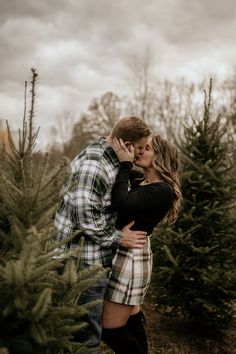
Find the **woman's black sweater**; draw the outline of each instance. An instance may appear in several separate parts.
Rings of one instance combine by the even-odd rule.
[[[112,192],[112,207],[116,210],[118,214],[116,227],[119,229],[126,225],[134,219],[135,222],[131,229],[134,230],[146,231],[148,235],[152,233],[153,228],[163,219],[173,202],[173,195],[172,188],[166,182],[158,182],[142,185],[140,185],[141,179],[130,178],[132,175],[131,170],[133,166],[133,162],[125,161],[120,163],[120,169],[117,175],[115,183]],[[130,190],[130,182],[132,187]]]

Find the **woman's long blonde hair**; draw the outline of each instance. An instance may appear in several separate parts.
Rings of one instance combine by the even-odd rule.
[[[168,142],[159,135],[154,135],[152,138],[152,142],[154,153],[153,165],[157,172],[159,176],[162,180],[170,185],[173,191],[174,197],[173,203],[164,220],[164,222],[171,224],[175,222],[178,216],[179,211],[181,206],[182,195],[181,191],[179,171],[180,169],[180,163],[179,154],[177,148],[173,145]]]

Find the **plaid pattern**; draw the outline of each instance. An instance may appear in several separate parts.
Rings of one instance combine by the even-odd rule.
[[[119,167],[119,162],[112,148],[106,142],[104,138],[100,138],[96,143],[90,145],[84,150],[71,162],[70,169],[70,176],[62,191],[62,197],[56,214],[54,223],[56,234],[56,240],[60,241],[71,235],[77,230],[81,230],[85,240],[82,247],[78,250],[78,242],[70,242],[64,249],[69,247],[72,251],[72,255],[77,256],[78,254],[84,263],[92,265],[96,263],[100,263],[104,266],[111,266],[112,259],[114,252],[120,243],[122,235],[121,231],[115,229],[115,225],[116,213],[111,211],[111,192]]]
[[[135,305],[142,304],[151,281],[152,265],[152,254],[150,240],[150,236],[148,236],[145,246],[141,249],[126,249],[121,247],[118,249],[113,261],[113,266],[111,270],[109,281],[105,296],[105,299],[118,303],[129,305]]]

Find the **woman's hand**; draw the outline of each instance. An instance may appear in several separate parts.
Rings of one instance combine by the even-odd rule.
[[[130,142],[128,146],[126,146],[122,139],[113,138],[112,141],[112,146],[120,162],[125,161],[129,161],[133,162],[134,160],[134,148],[132,144]]]

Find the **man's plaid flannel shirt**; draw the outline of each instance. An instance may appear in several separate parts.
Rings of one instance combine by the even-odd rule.
[[[55,218],[55,223],[56,239],[59,241],[69,236],[76,230],[81,230],[84,236],[83,248],[79,250],[79,254],[84,263],[91,264],[99,263],[105,266],[110,266],[114,250],[119,246],[122,236],[121,231],[115,229],[115,223],[116,215],[111,208],[111,190],[115,180],[119,167],[119,162],[112,148],[106,142],[104,138],[100,138],[96,143],[90,145],[84,150],[70,164],[71,172],[69,179],[64,187],[62,197]],[[71,242],[69,245],[73,252],[78,250],[78,243]]]

